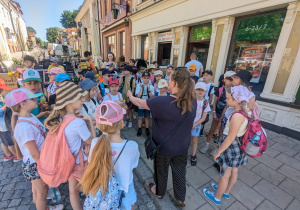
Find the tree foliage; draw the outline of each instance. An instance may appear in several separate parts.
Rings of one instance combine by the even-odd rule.
[[[64,28],[69,28],[76,27],[75,17],[76,17],[79,11],[80,10],[73,10],[73,12],[72,12],[68,10],[64,10],[62,14],[61,15],[60,23],[61,23]]]
[[[36,32],[37,33],[35,29],[29,26],[25,28],[27,29],[27,31],[33,32],[36,36]]]
[[[51,27],[46,29],[47,33],[46,31],[46,36],[47,40],[51,43],[55,43],[58,37],[60,30],[60,28],[56,27]]]
[[[50,42],[47,42],[43,41],[41,46],[43,49],[47,49],[48,47],[48,43]]]
[[[42,45],[42,40],[38,37],[36,37],[36,44],[40,46]]]

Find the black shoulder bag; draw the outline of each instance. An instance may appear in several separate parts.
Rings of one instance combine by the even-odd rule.
[[[165,143],[166,143],[167,140],[174,135],[178,128],[180,127],[187,117],[189,113],[190,112],[186,112],[182,119],[181,119],[175,127],[161,143],[157,145],[153,139],[152,137],[152,133],[149,134],[146,141],[145,140],[144,146],[145,144],[145,149],[147,157],[148,160],[150,158],[152,160],[153,160],[156,154],[159,150],[161,146]]]

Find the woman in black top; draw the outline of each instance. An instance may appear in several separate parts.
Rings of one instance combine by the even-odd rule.
[[[186,176],[187,154],[191,139],[191,132],[196,113],[197,103],[195,99],[194,88],[194,82],[190,79],[190,75],[186,68],[178,68],[170,75],[169,88],[172,94],[169,96],[160,96],[144,100],[134,97],[130,91],[127,95],[134,105],[150,110],[152,113],[152,123],[153,139],[157,144],[161,143],[183,118],[185,113],[188,112],[188,114],[182,125],[178,128],[173,136],[163,144],[159,151],[154,158],[154,179],[156,184],[150,183],[149,185],[151,192],[161,199],[165,195],[166,191],[168,176],[168,169],[170,164],[172,172],[174,195],[181,207],[185,206],[186,184]]]

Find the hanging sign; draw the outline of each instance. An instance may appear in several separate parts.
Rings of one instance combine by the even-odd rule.
[[[172,42],[173,38],[173,32],[167,32],[163,33],[159,33],[158,42]]]

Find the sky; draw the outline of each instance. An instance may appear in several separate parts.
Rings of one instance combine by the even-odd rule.
[[[34,28],[37,32],[36,37],[42,38],[42,41],[46,41],[46,28],[52,27],[56,27],[63,28],[59,21],[61,15],[64,10],[68,10],[72,11],[79,8],[85,0],[14,0],[19,3],[23,12],[23,17],[26,23],[26,26],[30,26]]]

